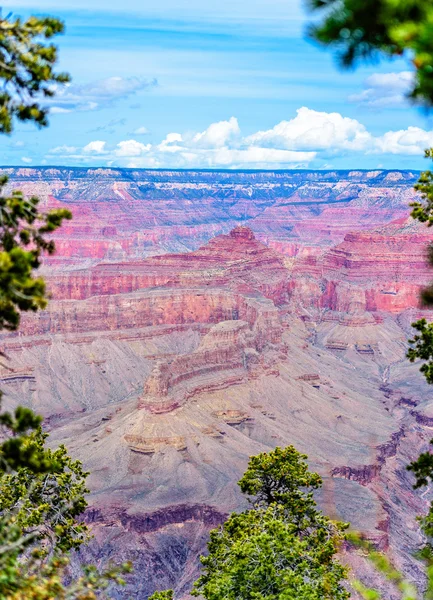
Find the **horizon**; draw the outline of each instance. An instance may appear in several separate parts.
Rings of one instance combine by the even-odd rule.
[[[383,168],[359,168],[355,167],[339,168],[287,168],[283,169],[273,168],[220,168],[216,167],[210,168],[167,168],[104,166],[68,165],[64,164],[38,165],[23,164],[25,165],[0,165],[0,170],[21,169],[41,170],[56,169],[85,170],[109,170],[128,171],[133,172],[137,171],[152,172],[219,173],[314,173],[331,173],[370,172],[374,171],[410,173],[418,174],[422,172],[422,169]]]

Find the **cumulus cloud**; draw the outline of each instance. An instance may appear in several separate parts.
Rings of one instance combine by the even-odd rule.
[[[241,134],[237,119],[235,117],[231,117],[228,121],[221,121],[210,125],[205,131],[196,134],[193,138],[194,145],[204,148],[219,148],[223,147],[233,138]]]
[[[234,117],[212,124],[202,132],[181,134],[177,132],[168,133],[161,142],[144,144],[133,138],[121,141],[111,146],[102,140],[91,141],[81,149],[67,145],[53,148],[47,158],[64,159],[84,164],[89,160],[108,165],[150,168],[164,167],[171,168],[234,168],[238,167],[261,168],[285,168],[306,167],[312,164],[329,165],[329,157],[357,153],[385,155],[421,155],[424,148],[433,145],[433,131],[427,131],[417,127],[410,127],[406,130],[390,131],[376,137],[360,122],[337,113],[328,113],[316,111],[304,107],[299,109],[293,118],[276,124],[272,129],[260,131],[242,138],[238,122]]]
[[[26,164],[29,164],[33,162],[32,158],[28,157],[25,157],[25,156],[21,158],[21,161]]]
[[[55,96],[47,102],[51,113],[56,114],[63,114],[75,111],[91,111],[100,109],[111,105],[117,100],[129,97],[140,91],[157,85],[157,81],[134,77],[127,78],[123,77],[111,77],[84,84],[71,84],[54,86]]]
[[[260,131],[246,138],[245,142],[250,145],[272,148],[283,148],[289,150],[300,151],[341,150],[350,150],[354,151],[366,149],[371,142],[371,136],[363,125],[355,119],[344,117],[338,113],[329,113],[316,111],[303,107],[298,109],[296,117],[288,121],[282,121],[269,130],[265,131]]]
[[[157,151],[164,153],[176,153],[180,151],[184,150],[184,146],[182,145],[183,139],[181,134],[177,133],[169,133],[166,137],[157,147]]]
[[[375,153],[403,155],[421,155],[425,148],[433,146],[433,131],[426,131],[417,127],[409,127],[407,130],[389,131],[382,136],[376,139],[376,146],[374,150]]]
[[[147,152],[149,152],[151,148],[151,144],[145,145],[135,140],[131,139],[132,140],[122,141],[118,143],[114,152],[115,156],[120,157],[135,157],[140,156]]]
[[[414,73],[409,71],[401,71],[403,72],[381,73],[373,74],[366,79],[364,83],[365,89],[360,93],[349,96],[348,101],[377,109],[389,107],[397,107],[407,104],[407,94],[413,86],[414,80]]]
[[[106,148],[106,142],[104,141],[96,140],[98,141],[93,141],[89,143],[83,148],[83,152],[86,154],[95,154],[99,155],[107,153]]]

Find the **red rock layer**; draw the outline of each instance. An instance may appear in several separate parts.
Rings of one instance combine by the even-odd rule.
[[[291,289],[295,298],[303,298],[304,305],[310,303],[335,311],[350,312],[357,310],[399,312],[420,306],[420,291],[431,281],[433,273],[426,259],[426,252],[432,236],[424,226],[402,218],[385,227],[371,232],[357,232],[346,234],[343,242],[332,248],[322,257],[309,256],[300,258],[295,263],[292,274]]]
[[[214,236],[228,231],[237,224],[248,224],[264,242],[274,244],[290,256],[297,254],[305,245],[324,250],[341,241],[348,231],[370,229],[407,214],[407,204],[415,198],[412,186],[417,177],[416,173],[375,171],[367,172],[170,172],[140,171],[116,169],[73,169],[59,168],[27,169],[2,169],[10,178],[10,187],[41,196],[43,207],[68,207],[74,214],[74,219],[57,234],[59,254],[46,263],[60,267],[101,260],[125,260],[169,252],[183,252],[195,249]]]
[[[27,315],[23,317],[19,335],[30,335],[83,333],[94,331],[111,331],[176,324],[217,323],[221,321],[241,319],[254,324],[262,313],[262,306],[257,298],[224,290],[212,289],[208,290],[198,289],[188,289],[182,290],[168,288],[127,294],[97,296],[81,301],[52,301],[49,308],[35,318]],[[271,302],[269,307],[263,307],[265,311],[275,312],[275,308]]]
[[[258,292],[280,304],[288,300],[287,288],[288,272],[282,257],[258,241],[250,229],[245,227],[237,227],[228,235],[222,235],[215,238],[195,252],[183,254],[169,254],[139,261],[124,263],[104,263],[88,270],[69,272],[47,277],[50,292],[54,298],[79,300],[98,295],[107,295],[128,293],[141,289],[166,286],[180,288],[201,287],[228,288],[245,292]]]

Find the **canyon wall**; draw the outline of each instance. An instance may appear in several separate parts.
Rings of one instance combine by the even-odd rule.
[[[261,241],[290,256],[331,246],[343,240],[346,233],[355,230],[368,230],[406,216],[408,203],[414,199],[413,185],[417,178],[417,173],[402,171],[267,171],[153,171],[126,169],[49,168],[15,168],[1,169],[10,179],[10,189],[19,188],[30,194],[39,194],[43,207],[67,207],[74,213],[74,220],[65,224],[56,236],[59,253],[49,262],[64,269],[105,260],[120,260],[172,252],[193,251],[216,235],[229,232],[236,225],[247,224]]]
[[[427,498],[412,489],[412,478],[405,465],[428,445],[433,414],[432,392],[405,356],[413,319],[430,314],[420,306],[419,291],[433,278],[425,259],[430,232],[408,218],[408,204],[414,197],[415,173],[397,171],[307,172],[167,172],[105,169],[6,169],[12,187],[41,195],[43,207],[68,206],[75,216],[56,236],[57,255],[44,261],[43,270],[52,298],[46,311],[24,316],[19,332],[1,336],[2,349],[10,356],[10,368],[0,370],[5,406],[24,403],[43,414],[52,445],[63,441],[90,471],[90,507],[85,516],[96,535],[84,556],[97,561],[134,559],[135,569],[124,592],[116,591],[115,598],[145,598],[157,588],[175,587],[177,598],[185,597],[199,568],[198,554],[204,550],[209,529],[218,525],[229,512],[246,506],[236,484],[252,454],[291,444],[309,456],[310,463],[325,479],[317,501],[330,516],[352,522],[381,548],[387,549],[410,577],[421,578],[421,568],[411,555],[422,541],[414,517],[426,511]],[[350,554],[346,557],[362,576],[365,566]]]

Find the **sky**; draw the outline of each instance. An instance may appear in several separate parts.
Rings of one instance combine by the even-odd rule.
[[[18,124],[12,136],[2,139],[1,165],[28,166],[56,165],[149,168],[331,169],[426,168],[423,149],[433,145],[433,118],[410,105],[405,96],[413,77],[408,63],[401,59],[363,66],[353,71],[341,71],[331,53],[307,40],[306,29],[309,19],[300,0],[182,0],[47,0],[7,0],[2,2],[3,12],[21,16],[49,14],[60,17],[66,24],[66,33],[56,39],[59,47],[59,69],[71,73],[72,83],[58,88],[50,106],[50,127],[40,130],[31,125]]]

